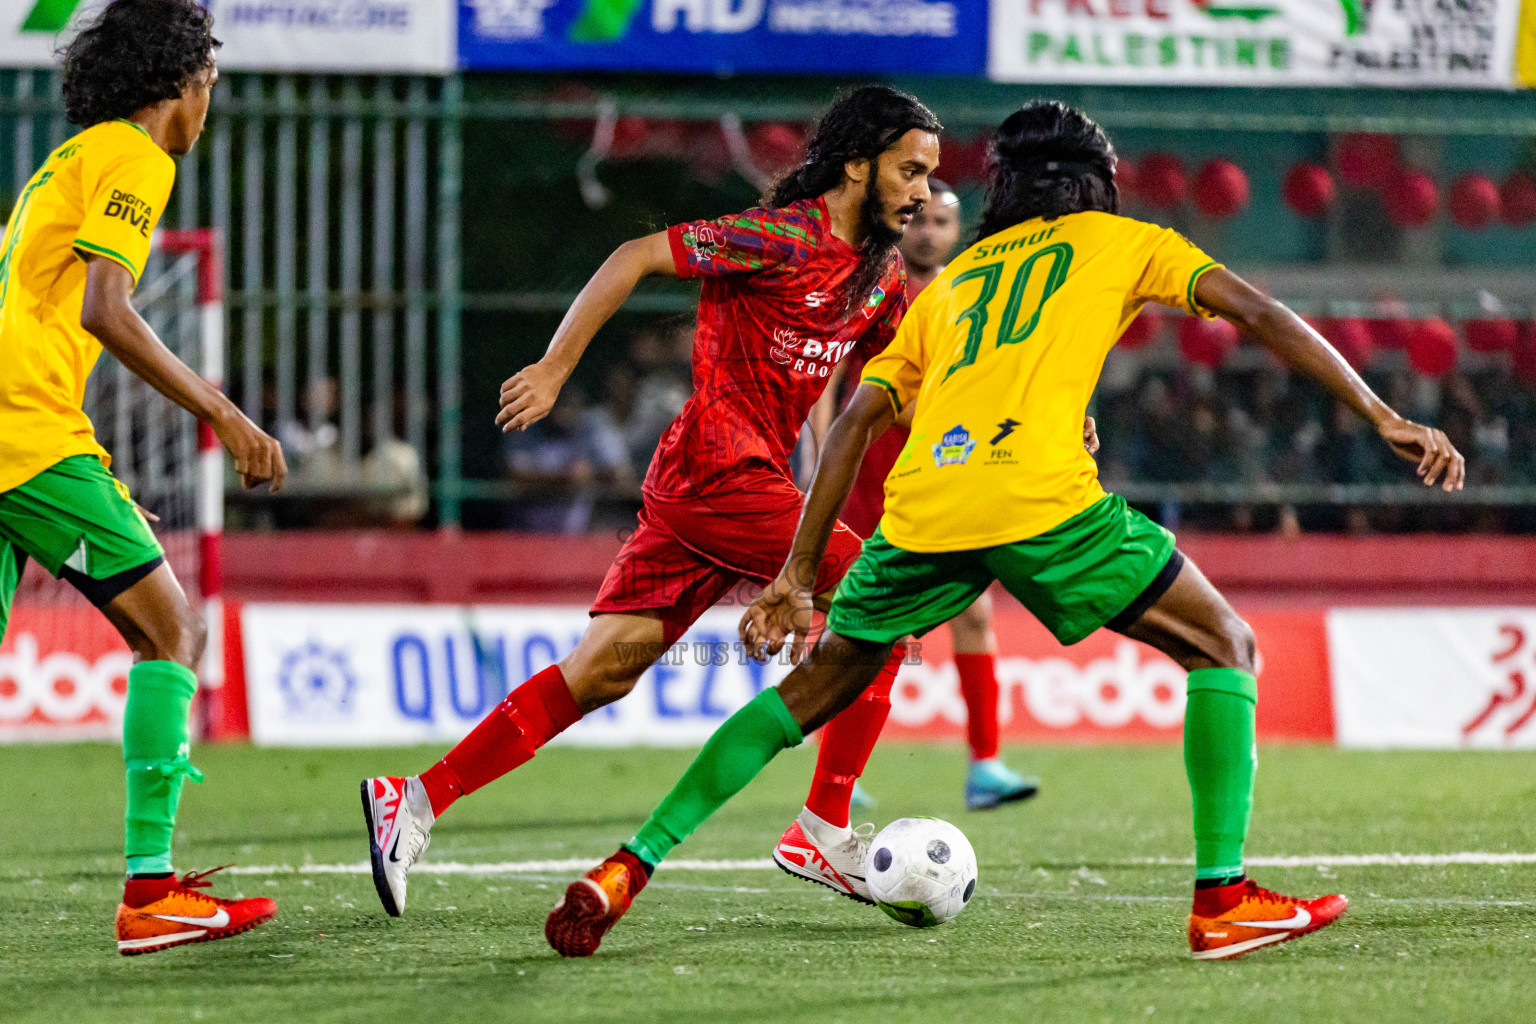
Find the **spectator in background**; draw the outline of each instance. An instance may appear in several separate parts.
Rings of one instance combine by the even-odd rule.
[[[662,331],[649,328],[640,330],[631,338],[628,355],[633,375],[633,408],[623,432],[635,467],[648,466],[664,431],[681,410],[692,392],[691,369],[692,323]]]
[[[598,493],[605,486],[632,484],[636,475],[622,434],[615,428],[609,411],[588,409],[583,395],[578,387],[567,386],[546,418],[525,431],[505,434],[504,457],[510,479],[521,486],[521,496],[510,505],[508,527],[533,532],[572,534],[587,532]]]

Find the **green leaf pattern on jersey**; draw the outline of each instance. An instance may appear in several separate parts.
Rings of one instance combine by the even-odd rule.
[[[0,306],[4,303],[8,294],[10,272],[13,253],[24,231],[31,201],[37,189],[46,184],[52,178],[54,171],[45,171],[40,174],[27,186],[17,204],[7,229],[3,250],[0,250]]]

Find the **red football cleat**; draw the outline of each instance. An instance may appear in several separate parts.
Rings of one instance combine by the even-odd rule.
[[[1262,888],[1249,879],[1235,885],[1199,893],[1206,913],[1192,912],[1189,921],[1189,941],[1193,958],[1204,960],[1223,959],[1242,955],[1255,949],[1301,937],[1333,923],[1346,911],[1349,901],[1342,895],[1330,895],[1311,900],[1300,900]],[[1222,904],[1228,908],[1213,915],[1209,912]]]
[[[276,903],[269,898],[221,899],[199,891],[212,885],[206,878],[221,867],[199,873],[189,873],[180,879],[148,880],[130,880],[125,888],[125,900],[117,909],[116,928],[118,951],[126,956],[157,952],[174,946],[223,939],[248,931],[269,920],[275,915]]]
[[[548,917],[545,930],[546,938],[552,948],[564,957],[590,957],[596,952],[604,935],[624,914],[648,880],[645,868],[633,853],[622,849],[571,885]]]

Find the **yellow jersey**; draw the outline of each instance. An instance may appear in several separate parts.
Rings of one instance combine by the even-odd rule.
[[[1106,355],[1143,304],[1153,301],[1211,318],[1193,299],[1196,280],[1218,264],[1173,230],[1106,213],[1082,212],[1050,220],[1032,219],[990,236],[967,249],[916,297],[891,345],[865,365],[861,381],[886,388],[897,410],[917,402],[910,437],[887,478],[881,533],[894,546],[918,552],[971,550],[1020,541],[1055,528],[1104,497],[1095,462],[1083,448],[1082,422]]]
[[[108,258],[126,267],[137,282],[149,253],[151,235],[169,195],[175,178],[175,162],[137,125],[126,120],[97,124],[71,138],[51,154],[18,197],[0,245],[0,493],[15,488],[65,458],[92,453],[109,465],[109,456],[96,440],[91,422],[82,409],[86,381],[102,350],[98,341],[80,325],[88,256]]]

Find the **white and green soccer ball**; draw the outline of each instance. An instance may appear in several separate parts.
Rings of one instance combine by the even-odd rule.
[[[933,817],[901,818],[887,825],[872,841],[866,859],[866,879],[871,896],[881,910],[899,922],[914,927],[930,927],[950,921],[962,911],[975,893],[978,875],[976,857],[970,842],[956,826]]]

